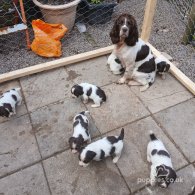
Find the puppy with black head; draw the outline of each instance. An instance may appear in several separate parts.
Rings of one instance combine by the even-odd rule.
[[[3,117],[9,117],[15,114],[16,114],[16,105],[20,105],[22,101],[22,98],[20,94],[20,88],[14,88],[4,93],[3,94],[0,98],[0,116]]]
[[[123,147],[124,131],[124,129],[122,129],[120,135],[118,136],[111,136],[105,137],[86,146],[85,148],[81,149],[79,156],[79,165],[85,167],[87,167],[92,160],[98,161],[102,160],[107,157],[110,156],[114,157],[113,159],[113,163],[117,163],[117,162],[119,159],[120,158]]]
[[[94,104],[90,106],[92,107],[100,107],[102,102],[105,102],[106,100],[106,96],[104,91],[99,87],[92,84],[86,83],[82,83],[80,84],[74,85],[71,90],[73,97],[82,97],[83,101],[83,103],[87,103],[89,99],[93,100]]]
[[[169,71],[170,67],[170,65],[165,61],[160,58],[155,58],[156,68],[157,72],[156,70],[157,74],[161,75],[162,79],[164,80],[166,78],[165,74]]]
[[[80,151],[81,147],[82,147],[85,141],[86,143],[89,139],[91,142],[91,139],[88,128],[89,124],[89,121],[86,115],[90,111],[83,111],[76,115],[73,120],[73,133],[72,137],[69,138],[69,144],[72,152],[75,153],[79,151]]]
[[[124,73],[125,69],[122,65],[120,60],[116,56],[113,52],[108,58],[107,63],[110,67],[110,71],[111,70],[113,74],[118,75]]]
[[[150,132],[150,137],[151,141],[148,143],[147,150],[147,160],[152,163],[151,167],[150,180],[151,186],[153,186],[157,183],[159,186],[163,188],[167,188],[168,187],[170,183],[174,183],[174,180],[175,182],[177,176],[175,171],[174,171],[170,155],[164,145],[161,140],[157,139],[153,132]]]

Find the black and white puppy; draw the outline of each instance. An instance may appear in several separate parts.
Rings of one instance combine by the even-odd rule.
[[[100,107],[102,102],[105,102],[106,100],[106,96],[104,91],[99,87],[92,84],[86,83],[82,83],[80,84],[74,85],[71,90],[73,97],[77,97],[81,96],[83,99],[83,103],[87,103],[89,99],[93,100],[94,104],[90,106],[93,107]]]
[[[157,74],[161,75],[161,76],[163,80],[167,77],[165,75],[166,73],[167,72],[168,72],[170,68],[170,66],[167,62],[160,58],[155,58],[156,67],[157,71]]]
[[[85,167],[87,167],[92,160],[99,161],[109,156],[113,156],[113,163],[117,163],[117,162],[119,159],[120,158],[123,147],[124,131],[124,129],[122,129],[120,135],[118,136],[111,136],[105,137],[86,146],[85,148],[81,149],[79,156],[79,165]]]
[[[14,88],[4,93],[3,94],[0,98],[0,116],[5,117],[9,117],[14,114],[16,114],[16,105],[21,105],[22,99],[21,95],[20,94],[20,88]]]
[[[150,178],[150,182],[151,186],[153,186],[157,183],[159,186],[163,188],[167,188],[169,184],[174,182],[175,181],[177,176],[175,171],[174,171],[170,155],[164,145],[161,140],[157,139],[153,132],[150,132],[150,137],[151,141],[148,143],[147,150],[147,160],[152,163],[151,168]]]
[[[89,125],[89,121],[86,115],[90,111],[83,111],[76,115],[73,120],[73,133],[72,137],[69,138],[69,144],[72,152],[74,153],[79,152],[84,143],[85,142],[89,140],[91,141],[91,137],[90,136],[88,127]]]
[[[110,53],[112,54],[108,57],[107,63],[110,67],[110,71],[111,70],[113,74],[118,75],[124,73],[125,70],[122,65],[120,60],[119,60],[114,53]]]

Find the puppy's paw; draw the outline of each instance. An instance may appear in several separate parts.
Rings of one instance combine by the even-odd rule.
[[[88,103],[88,100],[83,100],[83,103],[86,104]]]
[[[114,157],[113,159],[113,163],[117,163],[119,159],[119,157]]]
[[[161,80],[165,80],[166,78],[165,74],[162,74],[161,78],[163,79]]]
[[[124,84],[126,81],[126,79],[122,77],[122,78],[119,79],[117,83],[118,84]]]
[[[91,107],[95,108],[100,107],[100,104],[95,104],[91,105]]]
[[[140,92],[142,92],[146,91],[149,87],[148,83],[147,85],[145,85],[142,87],[140,87]]]

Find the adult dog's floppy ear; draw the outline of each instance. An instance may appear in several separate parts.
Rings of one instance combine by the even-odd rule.
[[[129,15],[128,17],[130,22],[130,26],[129,33],[128,37],[125,39],[125,43],[129,46],[134,46],[138,40],[139,36],[137,24],[135,18],[133,16]]]
[[[118,18],[115,22],[113,27],[110,33],[111,40],[113,44],[116,44],[120,42],[120,39],[119,34],[120,32],[119,31]]]

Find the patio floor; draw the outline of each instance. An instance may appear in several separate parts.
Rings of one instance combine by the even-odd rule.
[[[115,84],[119,77],[112,74],[106,65],[107,55],[97,58],[76,64],[72,66],[59,68],[48,72],[37,74],[6,83],[0,85],[0,92],[18,86],[22,87],[23,103],[17,110],[17,115],[9,119],[4,119],[0,118],[0,195],[47,195],[51,194],[68,195],[126,195],[130,194],[143,195],[152,194],[181,195],[188,194],[195,183],[195,97],[185,89],[181,84],[170,75],[164,80],[157,78],[155,83],[145,92],[139,92],[139,87],[130,87],[126,85],[119,85]],[[118,135],[122,126],[125,130],[124,149],[121,157],[115,166],[110,158],[100,162],[93,162],[86,168],[78,166],[78,156],[71,153],[68,144],[68,140],[72,133],[72,120],[75,115],[81,111],[87,109],[91,112],[90,122],[92,141],[109,134],[112,135]],[[157,187],[152,187],[145,182],[149,178],[150,172],[150,165],[147,161],[146,156],[146,150],[149,139],[148,133],[151,129],[165,144],[172,157],[173,164],[177,172],[179,180],[165,189],[161,189]],[[81,82],[87,82],[95,84],[103,88],[107,95],[107,102],[103,104],[100,108],[91,108],[91,102],[85,105],[78,99],[71,98],[70,90],[73,84]]]

